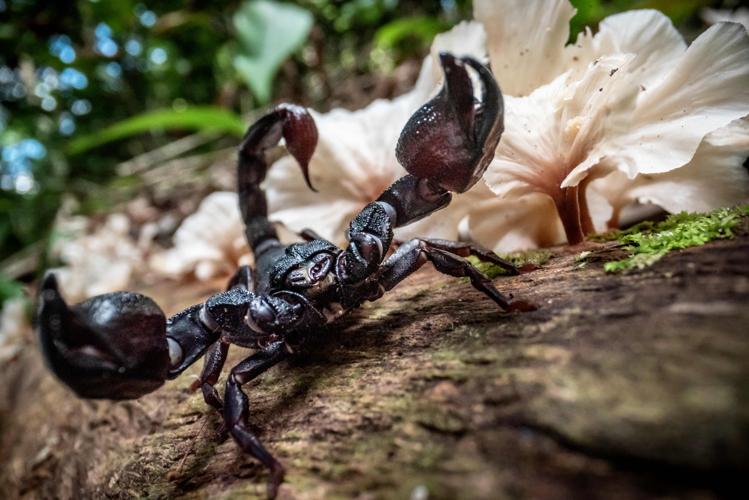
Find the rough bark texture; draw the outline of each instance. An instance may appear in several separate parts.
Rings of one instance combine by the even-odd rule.
[[[266,443],[288,467],[287,482],[281,487],[280,498],[432,498],[596,498],[671,497],[709,498],[728,494],[749,465],[749,241],[745,228],[741,237],[671,254],[648,270],[622,275],[605,275],[599,261],[581,267],[574,254],[558,252],[543,268],[520,276],[494,280],[503,289],[538,304],[538,311],[503,315],[466,282],[425,270],[376,303],[367,306],[340,327],[322,333],[310,351],[260,377],[249,386],[254,421]],[[44,370],[37,352],[31,347],[2,369],[0,394],[1,496],[36,498],[146,497],[215,498],[263,497],[267,472],[228,440],[217,442],[220,419],[188,388],[199,366],[155,393],[132,403],[79,401]],[[166,286],[145,292],[160,298],[169,313],[214,291],[208,286],[184,288]],[[232,347],[230,361],[239,361],[248,351]]]

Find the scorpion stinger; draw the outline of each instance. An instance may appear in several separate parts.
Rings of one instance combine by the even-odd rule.
[[[281,244],[273,224],[268,218],[267,200],[261,185],[269,167],[265,152],[284,139],[286,148],[298,162],[309,185],[308,165],[317,143],[317,129],[310,113],[300,106],[280,104],[250,127],[239,148],[237,178],[239,203],[248,243],[255,257],[255,268],[241,267],[224,291],[167,319],[153,300],[135,293],[117,292],[96,297],[69,307],[60,295],[54,276],[48,275],[41,284],[38,329],[43,352],[52,371],[81,397],[121,399],[137,397],[158,388],[165,379],[176,377],[205,353],[203,370],[192,388],[202,390],[205,401],[222,415],[225,428],[242,450],[264,464],[269,471],[268,496],[273,497],[284,478],[285,468],[263,445],[252,428],[246,384],[286,358],[303,354],[306,341],[366,301],[375,301],[427,262],[446,275],[469,278],[473,287],[506,311],[530,310],[534,307],[523,300],[511,301],[464,257],[472,256],[498,265],[515,274],[515,267],[492,252],[470,243],[420,238],[408,240],[389,255],[394,230],[428,216],[450,204],[453,195],[468,191],[481,177],[493,155],[503,129],[502,94],[488,69],[471,58],[440,54],[440,61],[446,77],[439,93],[413,114],[400,135],[396,155],[408,172],[353,218],[346,233],[348,244],[344,250],[306,230],[303,243]],[[254,353],[229,370],[222,398],[216,387],[232,344],[255,349]],[[479,96],[475,95],[470,72],[475,72],[482,87]]]

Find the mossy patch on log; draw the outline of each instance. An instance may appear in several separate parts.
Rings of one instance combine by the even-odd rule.
[[[734,231],[743,217],[749,215],[749,205],[730,208],[721,208],[708,213],[689,213],[685,212],[669,215],[665,220],[658,222],[643,222],[625,231],[611,233],[604,235],[601,239],[614,239],[625,246],[624,250],[630,255],[623,259],[606,263],[603,269],[607,272],[618,272],[649,267],[671,251],[700,246],[717,239],[729,239],[734,237]]]

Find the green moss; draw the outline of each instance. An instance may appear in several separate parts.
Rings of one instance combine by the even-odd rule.
[[[541,266],[547,262],[552,257],[552,252],[548,250],[540,249],[538,250],[532,250],[517,252],[501,255],[503,259],[507,260],[516,266],[521,267],[525,265],[530,264]],[[492,279],[498,276],[510,274],[503,268],[492,263],[484,262],[473,256],[468,257],[468,259],[474,267]]]
[[[627,246],[623,248],[631,254],[625,259],[606,263],[604,267],[606,272],[617,272],[643,268],[651,265],[671,251],[702,245],[716,239],[733,238],[735,229],[743,216],[749,215],[749,205],[719,209],[706,214],[688,213],[684,212],[671,215],[661,223],[645,222],[617,234],[615,239]]]
[[[546,249],[537,249],[535,250],[530,250],[511,253],[504,256],[507,260],[509,260],[518,267],[529,264],[540,266],[544,265],[553,255],[551,251]]]

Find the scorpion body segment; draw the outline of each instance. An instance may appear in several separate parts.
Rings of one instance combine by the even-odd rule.
[[[43,352],[52,371],[81,397],[127,399],[151,392],[204,356],[204,369],[192,389],[201,389],[206,403],[222,414],[226,429],[242,449],[263,463],[271,471],[268,494],[273,497],[284,476],[284,467],[267,451],[249,426],[248,398],[242,386],[292,354],[305,338],[367,301],[376,300],[429,261],[443,274],[469,278],[473,286],[507,311],[514,305],[495,288],[492,282],[464,258],[471,255],[516,273],[515,268],[492,252],[467,243],[414,238],[390,252],[394,231],[446,207],[454,194],[468,190],[482,177],[496,147],[503,128],[502,96],[490,72],[474,59],[441,54],[440,60],[446,75],[442,90],[414,114],[405,127],[398,142],[397,157],[409,173],[396,182],[352,219],[346,234],[348,245],[342,249],[306,230],[303,235],[308,241],[283,245],[267,215],[267,203],[261,184],[268,170],[265,152],[284,138],[286,147],[298,162],[311,189],[307,168],[318,138],[314,120],[303,107],[285,104],[277,107],[250,127],[239,147],[237,179],[240,209],[245,226],[247,241],[255,256],[255,268],[240,267],[224,291],[167,319],[156,304],[142,295],[124,292],[103,295],[71,307],[61,297],[53,274],[43,280],[39,299],[38,330]],[[215,387],[232,344],[253,348],[257,351],[231,369],[222,398]],[[475,97],[468,69],[475,71],[482,86],[480,100]]]

